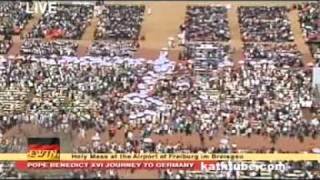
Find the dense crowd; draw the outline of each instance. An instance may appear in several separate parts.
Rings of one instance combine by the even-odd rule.
[[[220,64],[228,62],[232,62],[231,57],[232,50],[231,50],[230,46],[224,44],[218,43],[212,43],[194,42],[187,43],[183,46],[185,47],[183,54],[183,59],[186,59],[192,61],[193,66],[195,70],[198,70],[203,69],[201,70],[217,69],[219,65]]]
[[[77,43],[73,41],[69,41],[65,40],[66,41],[58,40],[50,41],[46,41],[39,39],[29,39],[24,41],[22,45],[20,50],[21,54],[39,55],[42,56],[56,55],[63,56],[75,56],[76,54],[77,49],[78,45]]]
[[[224,92],[234,100],[227,102],[229,108],[234,107],[231,112],[229,120],[224,122],[224,127],[226,127],[226,132],[235,135],[246,135],[250,136],[252,133],[265,135],[269,135],[273,141],[280,136],[298,137],[303,142],[303,138],[307,136],[317,137],[320,128],[318,119],[308,120],[303,117],[302,108],[309,108],[312,106],[311,91],[311,70],[283,68],[278,68],[273,65],[263,64],[265,65],[249,65],[243,68],[239,75],[231,72],[227,72],[224,77],[220,77],[221,81],[226,83],[220,91]]]
[[[320,32],[319,28],[320,22],[320,6],[319,2],[312,2],[308,3],[304,3],[303,5],[301,5],[299,9],[300,9],[299,13],[300,21],[304,36],[305,36],[307,42],[319,42],[320,38]]]
[[[12,41],[10,40],[1,40],[0,43],[0,54],[6,54],[8,52],[12,45]]]
[[[89,55],[80,58],[75,56],[78,45],[71,41],[46,41],[35,39],[27,39],[23,44],[21,50],[22,55],[12,59],[0,57],[0,111],[6,99],[23,105],[21,110],[15,106],[0,114],[0,137],[13,126],[30,123],[38,125],[43,129],[69,133],[73,130],[82,140],[88,137],[88,131],[92,129],[96,132],[88,144],[74,148],[74,152],[120,153],[142,152],[171,153],[230,153],[239,151],[230,142],[221,144],[217,147],[198,147],[186,146],[181,143],[173,144],[162,142],[153,142],[151,135],[198,134],[202,144],[205,136],[211,140],[221,131],[227,140],[231,136],[242,136],[261,135],[270,138],[274,144],[279,137],[298,138],[302,143],[306,137],[318,138],[320,134],[320,119],[315,117],[308,121],[303,115],[303,108],[312,108],[312,70],[302,68],[302,55],[294,44],[282,43],[244,43],[245,62],[239,70],[225,65],[232,64],[230,46],[220,43],[209,43],[203,41],[226,41],[230,39],[226,7],[208,6],[188,6],[186,22],[180,27],[188,41],[184,46],[183,59],[192,60],[181,64],[170,61],[165,51],[161,53],[158,59],[151,61],[132,58],[136,49],[144,13],[145,6],[108,5],[103,7],[95,37],[99,39],[113,39],[117,41],[95,41],[88,50]],[[280,42],[293,41],[286,7],[240,7],[239,12],[242,34],[245,41],[263,41]],[[60,5],[57,14],[46,13],[28,36],[32,38],[37,37],[57,37],[69,39],[79,39],[89,22],[93,12],[92,6],[76,5],[78,6]],[[234,178],[249,177],[262,177],[261,172],[239,174],[234,172],[197,173],[181,172],[171,172],[166,170],[160,173],[161,177],[167,179],[206,177]],[[287,162],[288,171],[284,172],[269,173],[270,176],[287,177],[295,168],[301,170],[301,178],[316,178],[320,176],[307,171],[320,164],[298,163]],[[89,178],[119,177],[115,171],[97,172],[71,172],[67,176]],[[23,144],[18,138],[9,141],[0,139],[0,151],[5,152],[19,152],[23,151],[19,145]],[[22,177],[8,164],[5,170],[0,164],[0,177]],[[112,139],[119,131],[124,131],[125,143],[115,143]],[[0,53],[6,53],[11,45],[10,41],[0,41]],[[208,73],[199,80],[194,73],[195,69],[202,69]],[[107,133],[111,140],[102,141],[103,133]],[[25,92],[25,98],[20,94],[13,94],[11,90]],[[317,59],[319,48],[312,52]],[[140,135],[133,132],[139,129]],[[310,10],[311,16],[315,10]]]
[[[106,5],[102,11],[101,15],[98,15],[99,19],[95,35],[96,39],[102,39],[131,40],[135,40],[139,39],[139,35],[141,30],[141,26],[144,18],[145,5],[134,5],[130,6],[126,5]]]
[[[277,66],[281,67],[287,65],[285,66],[296,67],[301,67],[303,64],[302,54],[298,49],[296,44],[276,43],[269,44],[255,43],[245,43],[244,48],[244,52],[245,60],[252,61],[264,61],[268,62],[273,63]]]
[[[187,9],[185,22],[180,27],[181,32],[185,31],[185,39],[188,41],[228,41],[230,38],[230,32],[228,23],[227,12],[227,8],[223,6],[188,6]]]
[[[60,4],[57,8],[56,12],[54,13],[47,11],[44,13],[37,25],[34,26],[32,30],[26,37],[33,38],[52,38],[75,39],[80,39],[86,28],[90,23],[93,16],[93,11],[94,9],[92,5],[78,5]]]
[[[311,89],[311,71],[300,69],[292,69],[261,62],[253,65],[247,64],[238,72],[229,67],[218,69],[215,74],[210,74],[204,84],[197,81],[187,65],[174,65],[163,57],[150,64],[137,59],[114,57],[88,57],[79,58],[65,57],[61,59],[51,59],[28,56],[22,60],[9,63],[4,60],[0,84],[4,87],[14,87],[18,89],[27,89],[35,95],[26,105],[27,111],[20,114],[11,114],[2,116],[7,120],[2,122],[4,127],[10,127],[18,122],[35,123],[59,131],[65,131],[71,128],[77,130],[84,138],[86,129],[93,128],[100,133],[105,131],[106,126],[115,125],[116,127],[139,128],[142,132],[144,139],[153,134],[174,134],[182,131],[188,134],[197,133],[213,137],[223,125],[222,131],[227,134],[234,135],[243,135],[258,134],[265,135],[275,138],[281,136],[288,136],[302,138],[306,136],[318,137],[320,127],[318,118],[311,121],[305,120],[302,114],[302,108],[312,108]],[[218,93],[218,98],[210,97],[202,92],[206,89],[215,89]],[[4,70],[9,68],[9,72]]]
[[[134,43],[134,41],[94,41],[90,48],[89,49],[89,55],[94,56],[103,56],[116,57],[114,56],[121,57],[133,57],[133,56],[136,51],[138,47],[138,44]]]
[[[33,98],[26,103],[26,110],[20,114],[15,113],[4,115],[5,121],[1,122],[8,128],[18,123],[29,123],[31,122],[56,131],[64,131],[70,128],[83,130],[95,127],[97,131],[103,131],[108,122],[125,122],[129,114],[133,115],[139,112],[139,108],[134,105],[131,108],[132,98],[137,95],[145,97],[146,93],[156,81],[158,74],[169,68],[163,66],[159,60],[158,64],[153,66],[138,59],[114,57],[91,57],[91,56],[79,58],[75,57],[61,57],[63,58],[52,57],[20,56],[16,61],[12,60],[2,59],[2,67],[3,71],[0,79],[0,83],[3,87],[19,89],[30,89]],[[122,97],[135,89],[138,93],[128,95],[125,100]],[[157,101],[151,98],[150,101]]]
[[[31,14],[26,12],[25,4],[24,6],[23,3],[6,1],[1,1],[0,4],[0,34],[6,35],[11,34],[19,34],[22,29],[24,28],[28,21],[32,16]]]
[[[280,42],[293,41],[293,34],[291,30],[290,23],[287,14],[289,10],[285,7],[279,7],[257,6],[252,7],[248,6],[243,6],[238,9],[240,25],[240,30],[242,34],[243,41],[258,42]]]

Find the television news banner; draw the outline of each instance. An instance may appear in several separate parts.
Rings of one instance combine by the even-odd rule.
[[[178,154],[170,153],[166,154],[146,153],[128,153],[124,154],[100,153],[78,153],[60,154],[60,138],[28,138],[28,150],[27,154],[16,155],[15,159],[19,159],[16,163],[16,168],[21,171],[39,169],[47,170],[54,169],[108,169],[149,169],[158,170],[160,169],[183,170],[202,172],[215,171],[224,171],[235,170],[239,171],[246,170],[257,170],[270,171],[277,170],[282,171],[287,169],[286,165],[280,162],[264,163],[255,163],[256,160],[260,160],[262,155],[263,160],[291,159],[293,158],[314,160],[319,159],[319,154],[290,154],[218,154],[199,153],[187,154]],[[8,154],[6,158],[10,158]]]
[[[198,155],[190,154],[191,155],[183,154],[113,154],[100,154],[96,153],[90,154],[82,154],[78,153],[72,154],[60,154],[60,138],[28,138],[28,151],[26,156],[26,160],[16,162],[16,166],[18,170],[37,169],[102,169],[100,168],[107,169],[164,169],[162,168],[171,169],[200,170],[201,162],[203,167],[208,164],[216,163],[212,160],[198,161],[199,157]],[[211,159],[209,156],[207,159]]]

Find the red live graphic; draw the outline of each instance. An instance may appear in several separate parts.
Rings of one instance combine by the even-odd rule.
[[[20,170],[41,169],[89,169],[87,168],[97,169],[101,168],[106,169],[175,169],[198,170],[202,170],[201,166],[210,164],[213,165],[215,164],[215,161],[127,161],[121,160],[123,161],[52,161],[48,162],[38,161],[16,161],[16,168]]]

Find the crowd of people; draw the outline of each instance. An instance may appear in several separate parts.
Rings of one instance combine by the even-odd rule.
[[[319,42],[320,40],[320,32],[319,28],[320,20],[320,4],[317,2],[307,2],[309,3],[305,3],[299,7],[299,13],[300,21],[303,33],[305,37],[307,42]]]
[[[280,67],[284,66],[297,67],[301,67],[304,65],[302,64],[303,60],[302,53],[299,51],[296,44],[286,43],[273,43],[269,44],[259,43],[245,43],[243,48],[244,52],[245,61],[260,61],[273,63],[278,66]]]
[[[3,133],[12,126],[21,123],[30,123],[37,124],[43,127],[50,128],[56,132],[70,130],[70,128],[81,131],[87,129],[94,128],[101,133],[109,122],[126,122],[128,115],[132,118],[138,113],[142,113],[139,106],[135,105],[136,96],[141,97],[146,97],[146,94],[160,76],[158,74],[168,70],[171,62],[154,61],[158,64],[153,65],[142,60],[129,58],[117,57],[96,57],[88,56],[79,58],[75,57],[54,57],[20,56],[15,59],[7,59],[3,58],[1,66],[3,70],[0,79],[0,83],[7,92],[10,88],[21,89],[27,89],[33,94],[26,104],[25,112],[18,113],[14,111],[8,114],[3,115],[2,128]],[[152,98],[148,98],[151,104],[161,103]],[[132,123],[138,122],[137,119],[130,119]],[[134,90],[138,93],[131,94]],[[127,95],[124,99],[123,95]]]
[[[27,36],[29,38],[53,38],[74,39],[80,39],[86,28],[90,23],[93,16],[93,12],[94,10],[93,5],[85,5],[63,4],[59,4],[55,13],[47,11],[44,13],[37,25],[34,26],[32,30]]]
[[[117,56],[118,57],[133,57],[139,45],[133,41],[94,41],[92,45],[90,46],[89,51],[89,55],[94,56],[104,56],[113,57]]]
[[[17,2],[6,1],[2,1],[1,3],[0,1],[0,34],[4,35],[15,34],[19,34],[24,28],[28,21],[32,16],[31,14],[26,12],[26,7],[24,4]]]
[[[283,6],[276,7],[260,6],[242,6],[238,9],[240,29],[244,41],[257,42],[285,42],[294,40],[292,30],[291,32],[290,22],[287,15],[288,11],[289,11],[287,7]]]
[[[12,40],[1,40],[0,43],[0,54],[6,54],[8,52],[12,45]]]
[[[185,48],[183,54],[183,59],[186,59],[191,61],[195,70],[202,70],[217,69],[221,64],[226,63],[230,63],[232,62],[231,57],[232,51],[230,47],[230,46],[221,43],[197,42],[189,42],[184,45]]]
[[[250,136],[252,133],[264,135],[269,135],[274,142],[278,137],[283,136],[298,137],[302,142],[304,137],[309,136],[316,138],[319,134],[319,120],[315,119],[311,121],[304,118],[301,108],[311,108],[312,104],[311,70],[283,68],[279,68],[271,64],[255,65],[244,66],[239,74],[235,74],[231,72],[227,72],[224,77],[221,77],[221,81],[227,82],[220,91],[224,92],[234,100],[229,102],[227,106],[231,107],[236,106],[234,110],[228,121],[223,122],[226,128],[226,132],[235,135],[246,135]]]
[[[162,78],[156,83],[151,93],[153,97],[158,99],[158,102],[154,100],[155,104],[161,104],[166,105],[158,111],[155,105],[149,106],[144,102],[145,96],[135,95],[131,100],[141,105],[125,104],[126,109],[122,109],[122,116],[129,108],[128,117],[129,121],[114,121],[117,128],[126,127],[125,130],[132,128],[139,128],[142,132],[142,137],[147,138],[154,134],[158,134],[162,135],[182,132],[187,134],[198,133],[202,136],[207,135],[212,138],[219,131],[223,131],[225,134],[249,136],[252,134],[256,134],[268,136],[274,141],[281,136],[298,137],[302,142],[305,136],[318,137],[320,125],[319,119],[306,120],[302,113],[302,108],[309,108],[312,106],[311,91],[311,71],[309,70],[284,68],[275,66],[273,64],[263,63],[264,64],[245,65],[240,72],[235,71],[230,68],[225,68],[214,75],[213,79],[207,82],[208,88],[216,88],[219,92],[219,98],[210,99],[200,94],[201,89],[206,88],[205,86],[197,86],[198,83],[193,81],[192,73],[182,72],[184,66],[179,67],[181,72],[172,74]],[[133,147],[135,146],[129,142],[135,143],[129,139],[128,146]],[[140,112],[133,117],[132,112]],[[119,147],[121,152],[126,148]],[[108,149],[107,146],[102,149]]]
[[[23,54],[31,55],[48,56],[52,55],[65,56],[75,56],[77,51],[78,45],[75,41],[71,41],[65,40],[64,41],[60,40],[46,41],[42,39],[26,39],[21,46],[20,53]]]
[[[95,35],[96,39],[105,39],[128,40],[138,40],[141,29],[141,27],[144,17],[145,5],[130,5],[132,6],[124,5],[105,5],[100,15],[98,15],[99,19]]]
[[[260,135],[267,137],[274,143],[281,137],[298,138],[302,143],[306,137],[319,138],[320,128],[320,119],[315,117],[308,121],[303,115],[302,109],[312,107],[312,70],[302,68],[302,55],[298,50],[296,45],[280,43],[244,43],[244,63],[239,70],[226,65],[232,64],[230,46],[216,41],[228,41],[230,37],[226,7],[214,6],[188,6],[186,22],[180,27],[188,42],[184,44],[183,58],[192,60],[181,64],[168,60],[166,52],[161,52],[159,58],[153,61],[132,57],[139,45],[135,42],[139,37],[145,9],[144,6],[109,5],[103,7],[96,33],[96,39],[113,39],[117,41],[94,41],[88,50],[88,56],[75,57],[78,45],[72,41],[47,41],[36,39],[27,39],[23,44],[21,50],[22,55],[11,58],[0,57],[0,80],[1,94],[14,90],[28,93],[28,98],[16,100],[24,104],[24,109],[18,111],[14,108],[0,115],[0,137],[13,126],[30,123],[39,125],[40,129],[47,129],[56,132],[75,133],[82,139],[87,138],[87,131],[93,129],[96,133],[88,145],[74,147],[74,152],[121,153],[141,152],[172,153],[227,153],[238,152],[236,148],[228,142],[216,147],[198,147],[186,146],[181,143],[173,144],[161,142],[153,142],[152,135],[198,134],[201,142],[207,137],[211,140],[220,132],[226,137]],[[293,40],[286,7],[240,7],[239,12],[242,35],[245,41],[266,42],[284,42]],[[79,39],[89,22],[93,12],[92,6],[78,5],[59,5],[57,14],[46,13],[28,36],[32,38],[43,38],[49,34],[67,39]],[[119,177],[116,171],[103,172],[71,172],[70,177]],[[160,178],[192,178],[200,176],[186,172],[161,171]],[[249,176],[248,172],[241,174],[233,172],[217,172],[205,175],[201,172],[201,177],[210,177],[231,178]],[[288,166],[302,168],[304,178],[315,178],[320,176],[306,171],[315,164],[287,162]],[[7,152],[24,151],[16,145],[23,143],[18,140],[12,140],[12,145],[4,140],[0,145],[0,150]],[[125,140],[123,144],[115,143],[112,139],[120,130],[125,132]],[[0,175],[20,177],[11,167],[4,171],[0,164]],[[208,72],[201,82],[195,77],[194,71],[199,68]],[[10,41],[0,41],[1,54],[6,52],[10,46]],[[285,177],[293,168],[285,172],[278,172],[270,175]],[[107,133],[111,140],[102,141],[103,133]],[[255,172],[254,176],[261,177],[261,172]],[[217,94],[213,95],[206,90],[212,90]],[[14,100],[14,94],[8,93],[10,97]],[[139,134],[133,132],[139,130]]]
[[[188,6],[187,9],[185,22],[180,27],[181,32],[185,31],[185,39],[188,41],[228,41],[230,38],[230,32],[228,23],[227,12],[227,8],[224,6]]]

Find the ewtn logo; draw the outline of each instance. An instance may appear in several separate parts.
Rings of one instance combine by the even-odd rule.
[[[43,14],[47,11],[49,13],[56,13],[58,4],[57,2],[43,2],[35,1],[31,3],[29,2],[21,2],[20,5],[21,7],[25,7],[27,13],[34,14]]]

